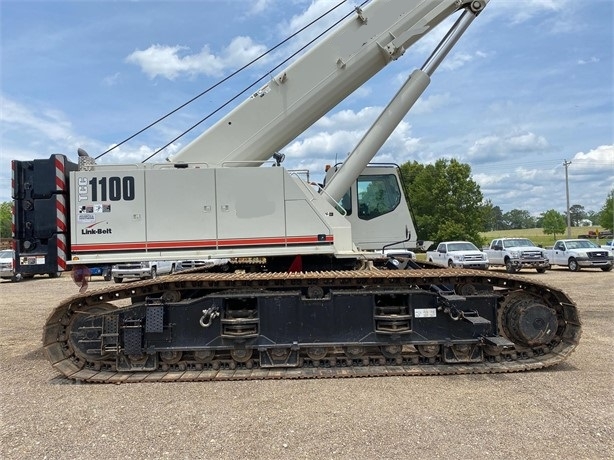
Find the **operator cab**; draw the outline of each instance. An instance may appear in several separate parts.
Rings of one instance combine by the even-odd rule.
[[[395,250],[404,251],[416,248],[416,233],[407,200],[404,196],[399,166],[393,164],[371,164],[363,171],[337,204],[345,211],[346,217],[352,226],[352,240],[359,250],[381,250],[383,246],[395,241]],[[327,170],[325,184],[340,167],[339,164]]]

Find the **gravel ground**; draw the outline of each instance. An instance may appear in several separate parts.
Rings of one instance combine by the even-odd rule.
[[[611,458],[614,450],[613,291],[614,273],[586,270],[576,273],[554,269],[541,276],[527,271],[526,276],[563,288],[578,305],[583,325],[583,335],[577,351],[563,364],[546,370],[515,374],[418,377],[395,377],[329,380],[76,385],[59,377],[44,357],[40,342],[44,322],[51,309],[62,299],[78,292],[68,275],[58,279],[37,278],[19,283],[0,282],[1,332],[1,445],[0,456],[4,459],[100,459],[183,458],[187,459],[328,458],[352,459],[409,458],[601,459]],[[95,279],[90,288],[102,287],[109,283]]]

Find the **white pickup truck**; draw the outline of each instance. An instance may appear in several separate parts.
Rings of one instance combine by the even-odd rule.
[[[582,268],[599,268],[604,271],[611,271],[614,264],[614,257],[611,251],[601,247],[589,240],[583,239],[565,239],[556,241],[552,249],[547,250],[547,254],[551,265],[567,266],[572,271],[578,271]]]
[[[121,283],[124,278],[151,279],[155,279],[158,275],[171,274],[175,272],[177,261],[146,261],[144,262],[136,262],[120,263],[112,266],[112,276],[115,283]]]
[[[485,253],[478,249],[473,243],[465,241],[452,241],[448,242],[441,242],[435,251],[427,251],[426,255],[428,261],[437,265],[448,267],[459,267],[466,268],[487,269],[489,265],[489,260]]]
[[[484,251],[487,255],[489,260],[490,266],[504,266],[508,273],[513,273],[524,268],[532,268],[536,269],[538,273],[543,273],[550,267],[549,260],[544,249],[536,246],[532,241],[526,238],[501,238],[492,240],[489,248]]]

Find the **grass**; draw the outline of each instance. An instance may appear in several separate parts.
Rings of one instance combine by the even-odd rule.
[[[563,234],[557,234],[555,239],[554,235],[548,234],[544,234],[542,228],[533,228],[529,229],[523,229],[505,230],[486,232],[482,232],[481,235],[484,239],[487,246],[492,239],[507,237],[521,237],[528,238],[536,244],[536,245],[544,247],[554,245],[555,241],[559,239],[567,238],[567,234],[566,230]],[[604,230],[600,227],[596,226],[590,227],[571,227],[571,238],[576,238],[581,234],[587,234],[589,230]],[[596,242],[598,240],[592,240]]]

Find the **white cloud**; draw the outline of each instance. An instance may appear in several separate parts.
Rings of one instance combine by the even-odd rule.
[[[76,161],[76,152],[78,147],[84,147],[91,155],[96,156],[114,145],[103,145],[99,140],[89,139],[74,132],[73,126],[64,114],[56,110],[30,108],[2,96],[0,102],[2,109],[0,113],[0,130],[3,139],[2,156],[8,159],[25,161],[40,158],[47,158],[54,153],[62,153],[68,156],[72,161]],[[120,164],[140,162],[151,155],[158,147],[139,145],[132,147],[127,144],[114,149],[97,161],[101,163],[113,163]],[[152,160],[160,163],[165,158],[179,149],[180,145],[172,144]]]
[[[565,174],[562,160],[560,163],[538,162],[538,166],[532,168],[525,165],[513,166],[503,166],[486,173],[474,173],[472,177],[480,186],[484,196],[502,208],[504,212],[514,208],[527,210],[536,215],[548,209],[556,209],[562,212],[566,206]],[[581,203],[588,210],[599,210],[614,182],[614,145],[604,145],[586,152],[578,152],[571,160],[568,170],[568,182],[571,204]],[[595,196],[594,190],[602,190],[601,194]]]
[[[364,99],[369,97],[372,93],[372,88],[367,85],[362,85],[364,86],[360,87],[354,91],[350,97],[355,100],[356,99]]]
[[[468,150],[468,158],[474,161],[488,160],[491,161],[496,158],[505,158],[515,153],[537,152],[546,150],[549,144],[543,136],[539,136],[531,132],[525,132],[525,133],[509,135],[504,137],[495,135],[487,136],[477,140],[474,143]]]
[[[488,174],[482,173],[472,174],[473,179],[483,188],[487,188],[500,185],[506,182],[510,177],[510,173],[506,172],[500,174]]]
[[[279,30],[284,32],[284,36],[287,35],[287,31],[294,32],[305,26],[319,17],[329,10],[335,5],[328,0],[313,0],[306,10],[294,16],[279,26]],[[331,24],[343,13],[347,13],[347,9],[342,8],[338,8],[333,14],[327,15],[325,21],[320,21],[315,27],[322,29]]]
[[[357,130],[359,131],[367,128],[377,117],[381,113],[382,109],[381,107],[366,107],[357,112],[350,110],[342,110],[323,117],[314,124],[318,129],[353,130]]]
[[[52,140],[65,140],[73,137],[72,126],[69,120],[60,111],[47,109],[37,113],[17,102],[1,96],[0,101],[2,108],[0,115],[2,122],[2,133],[9,130],[20,130],[30,132],[36,137],[45,137]]]
[[[421,145],[421,139],[412,136],[411,125],[403,120],[394,131],[388,140],[380,150],[375,160],[379,162],[391,162],[401,164],[409,161],[418,160],[417,154]]]
[[[571,3],[571,0],[524,0],[521,2],[492,2],[495,6],[497,10],[508,18],[514,23],[518,23],[527,21],[546,12],[560,12],[566,10]],[[489,10],[494,5],[488,5]]]
[[[330,160],[335,158],[342,161],[357,142],[360,137],[360,133],[355,131],[350,131],[338,130],[333,132],[318,132],[295,141],[288,145],[284,150],[285,156],[293,161],[308,158],[317,158]]]
[[[600,62],[600,59],[594,56],[593,56],[588,59],[580,59],[577,61],[578,65],[583,65],[596,63]]]
[[[274,1],[275,0],[255,0],[257,1],[253,1],[251,7],[249,11],[249,15],[253,15],[261,13],[271,6]]]
[[[543,175],[543,171],[535,169],[528,169],[524,167],[517,167],[514,172],[514,177],[515,181],[532,183],[536,178]]]
[[[608,171],[614,183],[614,145],[603,145],[589,151],[587,153],[581,152],[576,153],[571,161],[569,168],[570,174],[583,174],[587,172],[602,171]]]
[[[209,45],[205,45],[199,53],[191,54],[186,52],[189,48],[181,46],[152,45],[148,49],[135,51],[126,58],[126,62],[138,65],[151,79],[160,76],[172,80],[183,75],[193,76],[201,74],[211,76],[221,76],[226,69],[239,67],[254,59],[266,51],[266,46],[255,43],[249,36],[237,36],[217,55],[211,52]]]
[[[103,84],[110,87],[116,85],[120,77],[119,71],[111,75],[108,76],[103,79]]]
[[[322,169],[323,164],[343,161],[346,157],[356,146],[380,113],[382,109],[378,107],[369,107],[356,112],[349,110],[343,110],[323,118],[301,137],[283,149],[286,156],[286,167],[291,169],[306,168],[309,164],[316,172]],[[411,136],[411,126],[406,122],[402,121],[377,153],[373,161],[401,163],[415,159],[420,143],[420,139]]]
[[[442,63],[441,68],[447,70],[455,70],[461,67],[467,63],[473,60],[474,57],[468,53],[456,53],[450,56]]]
[[[97,161],[99,164],[122,164],[139,163],[151,156],[161,146],[154,146],[141,144],[133,147],[129,145],[123,145],[116,148]],[[164,151],[158,153],[149,160],[150,163],[163,163],[166,158],[176,153],[182,146],[172,142]],[[104,150],[110,149],[114,145],[109,145]]]
[[[440,69],[448,71],[452,71],[456,70],[473,61],[476,59],[484,59],[488,58],[492,54],[482,51],[478,50],[471,53],[465,52],[461,52],[453,54],[447,57],[442,63]]]
[[[293,16],[288,21],[282,21],[278,24],[277,29],[279,36],[284,38],[306,26],[312,22],[317,21],[302,31],[293,44],[294,49],[298,49],[311,41],[351,11],[346,4],[329,0],[312,0],[307,9]],[[326,13],[325,17],[320,17]]]
[[[582,152],[578,152],[574,157],[574,159],[584,162],[588,161],[589,162],[593,161],[607,163],[614,166],[614,145],[602,145],[586,153]]]
[[[334,157],[338,160],[342,160],[348,153],[352,151],[381,113],[383,109],[382,107],[366,107],[357,112],[350,110],[341,110],[322,118],[303,136],[288,146],[284,151],[288,159],[297,158],[303,158],[315,155],[330,161]],[[412,154],[416,153],[420,144],[420,139],[412,136],[410,123],[401,121],[377,154],[373,161],[402,163],[416,158]]]
[[[445,93],[441,94],[435,94],[425,97],[420,97],[414,106],[411,110],[412,115],[419,115],[431,113],[436,111],[441,108],[446,106],[452,101],[452,97],[450,93]]]

